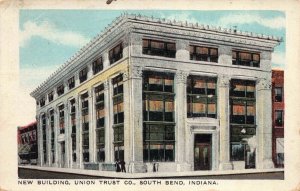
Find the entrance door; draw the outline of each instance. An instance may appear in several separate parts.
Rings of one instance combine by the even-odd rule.
[[[65,142],[62,142],[61,145],[61,166],[62,168],[65,167]]]
[[[194,155],[194,170],[211,170],[211,134],[196,134],[195,136]]]

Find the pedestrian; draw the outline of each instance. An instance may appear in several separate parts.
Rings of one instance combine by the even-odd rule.
[[[121,172],[125,172],[126,174],[125,164],[126,164],[124,160],[123,160],[121,161],[120,162],[121,168]]]
[[[116,170],[116,172],[120,172],[121,171],[119,159],[117,159],[115,164]]]

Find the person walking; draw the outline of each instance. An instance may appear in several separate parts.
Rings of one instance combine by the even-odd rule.
[[[116,171],[117,172],[121,172],[120,163],[119,159],[117,159],[115,163]]]
[[[126,174],[126,170],[125,165],[126,164],[124,160],[120,161],[121,168],[121,172],[125,172]]]

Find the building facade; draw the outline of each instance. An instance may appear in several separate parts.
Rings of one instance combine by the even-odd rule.
[[[18,134],[18,157],[19,155],[18,162],[20,164],[30,164],[35,165],[37,164],[38,154],[37,127],[37,123],[36,121],[24,126],[19,126],[17,130],[18,131],[17,136]]]
[[[280,70],[272,70],[272,128],[273,135],[272,138],[272,156],[275,167],[284,167],[284,71]]]
[[[125,160],[128,172],[143,172],[152,171],[154,163],[158,163],[159,171],[223,170],[254,168],[260,169],[273,168],[272,154],[271,53],[280,40],[276,37],[255,34],[188,23],[124,14],[116,19],[103,33],[92,40],[35,90],[31,94],[37,101],[37,116],[39,136],[39,165],[44,166],[109,170],[116,159]]]

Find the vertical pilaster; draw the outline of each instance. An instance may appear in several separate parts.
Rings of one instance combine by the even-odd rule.
[[[189,48],[189,41],[183,40],[177,40],[176,43],[176,59],[179,60],[185,60],[185,61],[190,59]]]
[[[111,114],[112,108],[110,105],[112,101],[111,102],[110,91],[109,92],[110,88],[111,87],[109,79],[104,82],[104,98],[105,116],[105,162],[107,163],[111,163],[113,162],[112,155],[111,150],[112,152],[112,139],[113,137],[111,136],[112,132],[112,126],[111,119],[113,118]]]
[[[232,169],[232,164],[230,161],[230,130],[229,117],[230,113],[229,100],[229,92],[230,80],[228,76],[224,75],[219,75],[218,78],[218,105],[218,109],[220,124],[220,156],[220,160],[219,169],[222,170],[228,170]]]
[[[42,145],[42,135],[41,116],[39,113],[36,115],[37,123],[37,129],[38,145],[38,160],[37,162],[39,166],[42,166],[43,165],[42,148],[43,148]]]
[[[187,109],[186,84],[187,80],[188,72],[182,71],[181,70],[176,72],[175,81],[175,107],[176,105],[175,114],[175,118],[176,122],[175,133],[176,138],[175,147],[175,159],[177,163],[177,171],[185,171],[189,169],[189,166],[186,160],[188,156],[186,156],[186,154],[187,150],[185,148],[186,144],[189,144],[185,141],[188,140],[188,135],[186,131],[186,117]]]
[[[95,153],[96,149],[95,151],[95,128],[96,122],[95,124],[96,119],[95,118],[94,97],[94,93],[93,88],[88,90],[89,98],[88,97],[89,107],[89,152],[90,162],[95,162],[96,160],[95,155],[96,157]]]
[[[134,33],[131,33],[131,43],[132,43],[130,47],[131,47],[131,55],[138,56],[142,55],[142,36],[138,34]]]
[[[54,151],[55,155],[55,166],[58,167],[58,156],[61,156],[58,153],[58,146],[59,148],[58,144],[60,143],[58,143],[59,127],[59,117],[58,108],[56,107],[53,108],[54,112],[54,136],[55,134],[54,139],[54,147],[55,153]]]
[[[130,108],[130,94],[129,87],[130,79],[129,81],[128,71],[124,71],[123,74],[123,96],[124,114],[124,154],[124,160],[125,162],[130,161],[130,149],[131,151],[130,144],[130,115],[131,117]]]
[[[78,101],[76,105],[77,105],[78,112],[77,112],[76,129],[76,136],[77,142],[76,140],[77,144],[78,142],[76,150],[78,155],[77,156],[78,168],[83,168],[83,164],[82,147],[82,128],[81,115],[82,111],[81,113],[82,106],[81,101],[81,95],[78,95]]]
[[[265,169],[274,168],[274,165],[272,161],[272,122],[271,115],[272,111],[271,92],[271,77],[267,78],[269,79],[259,79],[257,83],[256,90],[257,88],[257,99],[256,103],[257,109],[257,133],[256,131],[258,145],[257,150],[257,167],[261,169],[263,168]]]
[[[222,65],[232,65],[232,48],[228,46],[221,45],[220,47],[219,45],[218,52],[219,56],[218,57],[218,63]]]
[[[64,126],[65,131],[64,135],[65,145],[65,156],[64,167],[69,168],[70,166],[70,158],[71,158],[69,154],[69,148],[70,138],[71,134],[70,136],[70,132],[69,117],[70,119],[69,112],[69,104],[67,100],[64,103],[64,120],[65,128]]]
[[[142,74],[143,72],[142,67],[133,66],[131,70],[130,81],[129,79],[131,89],[127,92],[130,99],[130,104],[125,105],[131,110],[130,115],[130,126],[128,130],[128,138],[130,138],[130,163],[128,171],[133,172],[146,172],[146,167],[143,161],[143,109],[142,105],[143,101],[142,94]]]
[[[51,142],[50,138],[51,140],[51,135],[50,120],[50,116],[48,112],[44,115],[46,115],[46,143],[47,159],[47,165],[50,166],[51,166]]]
[[[105,51],[102,55],[103,62],[103,66],[104,70],[108,68],[110,64],[109,60],[109,56],[108,51]]]

